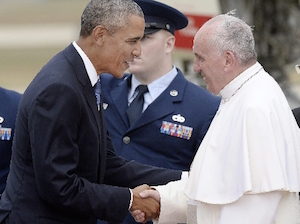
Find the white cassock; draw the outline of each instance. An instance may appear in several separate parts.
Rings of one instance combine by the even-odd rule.
[[[261,65],[257,62],[228,84],[220,93],[222,100],[218,111],[212,122],[208,131],[200,146],[191,166],[188,180],[175,181],[157,188],[161,196],[161,212],[158,223],[221,224],[293,224],[300,223],[300,214],[298,193],[300,189],[300,131],[287,101],[280,87],[270,75],[264,71]]]

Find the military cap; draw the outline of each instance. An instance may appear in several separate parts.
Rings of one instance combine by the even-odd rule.
[[[144,33],[146,34],[150,34],[162,29],[171,32],[174,36],[175,30],[179,30],[182,29],[188,25],[188,20],[186,16],[182,13],[176,9],[163,3],[157,1],[151,0],[134,0],[142,9],[144,13],[145,17],[145,29]]]

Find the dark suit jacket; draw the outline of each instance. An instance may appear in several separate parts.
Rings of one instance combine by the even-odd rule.
[[[17,92],[10,90],[5,89],[0,87],[0,127],[1,131],[0,138],[0,194],[2,193],[5,187],[7,175],[9,171],[9,166],[11,157],[12,145],[12,141],[14,133],[17,111],[20,99],[21,99],[21,94]]]
[[[104,124],[101,113],[97,112],[96,98],[82,60],[74,47],[70,45],[48,62],[34,79],[25,92],[20,103],[17,121],[12,157],[11,169],[8,178],[6,189],[3,193],[0,203],[0,222],[8,215],[11,223],[96,223],[96,218],[117,222],[122,222],[128,210],[130,199],[130,193],[128,188],[144,183],[155,184],[165,183],[170,180],[180,179],[181,172],[155,168],[143,165],[133,161],[128,161],[116,156]],[[108,186],[102,183],[118,186]]]
[[[189,170],[191,162],[218,108],[220,102],[220,98],[214,96],[206,90],[186,80],[179,69],[178,74],[164,92],[153,102],[148,107],[140,116],[132,126],[130,127],[126,114],[128,99],[128,81],[131,77],[119,80],[110,75],[105,74],[101,75],[102,91],[104,107],[107,107],[105,111],[105,116],[107,125],[115,150],[117,154],[128,159],[133,159],[145,164],[180,170]],[[189,128],[192,128],[191,136],[188,140],[186,134],[174,136],[177,134],[171,132],[171,128],[181,127],[183,132],[188,133]]]

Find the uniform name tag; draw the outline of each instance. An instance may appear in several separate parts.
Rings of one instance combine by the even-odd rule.
[[[0,139],[3,140],[11,140],[12,130],[11,128],[4,128],[0,126]]]
[[[176,137],[184,139],[189,140],[192,134],[193,128],[191,127],[185,126],[178,124],[173,123],[165,121],[163,121],[162,124],[160,131],[161,133]]]

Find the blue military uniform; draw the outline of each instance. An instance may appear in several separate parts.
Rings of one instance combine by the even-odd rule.
[[[5,187],[6,183],[6,179],[9,171],[9,167],[11,155],[12,145],[12,141],[14,133],[15,124],[17,112],[18,107],[21,96],[21,94],[14,91],[5,89],[0,87],[0,194],[2,193]]]
[[[121,156],[131,160],[135,160],[145,164],[173,169],[184,170],[189,170],[190,165],[195,153],[203,138],[219,106],[219,98],[214,96],[206,90],[191,83],[186,80],[179,69],[178,74],[164,92],[153,102],[148,107],[140,116],[132,126],[130,126],[126,115],[126,111],[128,104],[127,98],[130,84],[130,76],[127,76],[122,79],[117,79],[110,75],[106,74],[101,75],[103,101],[103,105],[105,112],[105,117],[107,125],[116,153]]]

